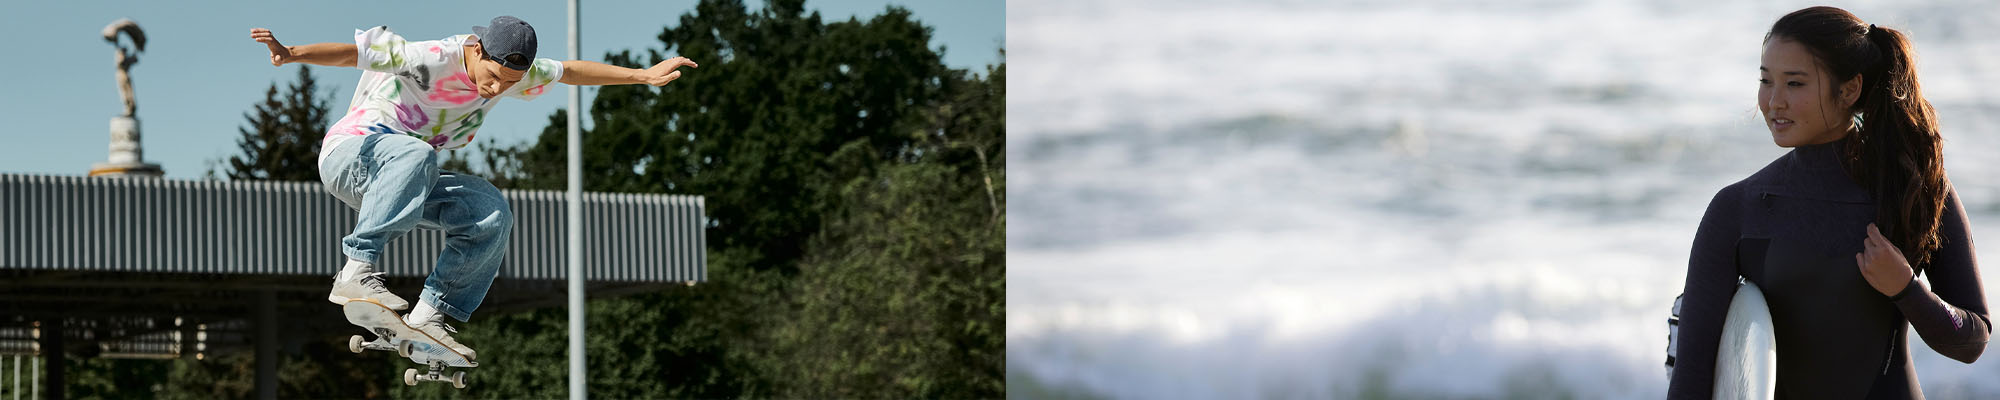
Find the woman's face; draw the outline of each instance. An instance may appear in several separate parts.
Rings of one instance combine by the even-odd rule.
[[[1834,142],[1844,137],[1853,124],[1848,111],[1858,95],[1860,80],[1857,76],[1844,82],[1838,88],[1833,87],[1824,70],[1803,45],[1793,40],[1777,37],[1765,42],[1761,58],[1758,106],[1775,143],[1781,147],[1793,147]]]

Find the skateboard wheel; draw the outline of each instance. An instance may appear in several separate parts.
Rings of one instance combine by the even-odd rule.
[[[451,382],[455,388],[462,389],[466,387],[466,380],[464,371],[457,371],[453,376]]]
[[[364,349],[364,339],[359,335],[353,335],[348,342],[349,350],[354,353],[362,353]]]
[[[418,383],[417,379],[418,373],[416,369],[412,368],[407,368],[404,374],[404,383],[408,386],[414,386]]]
[[[404,341],[398,345],[397,350],[399,355],[403,357],[410,357],[413,352],[413,348],[414,342],[408,341]]]

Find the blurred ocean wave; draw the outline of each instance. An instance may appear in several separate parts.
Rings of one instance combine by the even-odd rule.
[[[1710,196],[1779,156],[1755,112],[1755,67],[1763,31],[1777,16],[1806,5],[1716,1],[1547,1],[1505,4],[1473,1],[1232,2],[1099,0],[1009,2],[1009,174],[1008,375],[1010,396],[1025,398],[1657,398],[1664,390],[1664,316],[1682,281],[1690,237]],[[1985,89],[2000,83],[2000,13],[1986,4],[1881,2],[1848,6],[1862,17],[1912,33],[1920,53],[1923,82],[1945,125],[1947,166],[1973,217],[1976,237],[1985,237],[2000,211],[2000,169],[1981,160],[2000,159],[2000,97]],[[1935,398],[2000,397],[2000,364],[1960,365],[1912,343],[1926,393]]]

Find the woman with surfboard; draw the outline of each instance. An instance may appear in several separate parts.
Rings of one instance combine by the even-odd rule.
[[[1719,354],[1740,281],[1761,291],[1775,345],[1776,370],[1769,394],[1779,398],[1922,398],[1910,355],[1908,325],[1930,349],[1952,359],[1971,364],[1983,352],[1991,327],[1965,212],[1942,166],[1941,139],[1934,110],[1920,92],[1912,44],[1903,32],[1871,24],[1837,7],[1811,7],[1782,16],[1765,36],[1759,69],[1758,107],[1776,145],[1792,150],[1745,179],[1721,189],[1708,206],[1694,239],[1684,290],[1669,398],[1708,398],[1724,389],[1726,381],[1764,378],[1722,375],[1737,354]]]

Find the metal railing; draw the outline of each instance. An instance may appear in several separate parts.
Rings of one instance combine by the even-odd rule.
[[[258,181],[234,182],[0,174],[0,268],[112,271],[300,275],[332,275],[344,260],[339,244],[355,223],[355,213],[315,183]],[[588,193],[583,195],[585,280],[612,282],[698,282],[706,279],[704,202],[701,196]],[[516,218],[499,279],[558,280],[567,278],[563,192],[503,190]],[[392,276],[425,276],[445,242],[440,231],[418,229],[388,245],[378,268]]]

